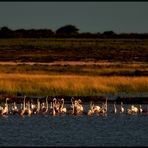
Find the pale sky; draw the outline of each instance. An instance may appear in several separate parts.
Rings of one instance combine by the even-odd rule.
[[[54,31],[63,26],[70,24],[76,26],[79,30],[79,32],[90,32],[94,33],[108,31],[112,30],[117,33],[127,32],[128,33],[132,32],[141,33],[148,32],[148,2],[0,2],[0,27],[6,26],[12,29],[22,29],[20,28],[29,29],[50,29]]]

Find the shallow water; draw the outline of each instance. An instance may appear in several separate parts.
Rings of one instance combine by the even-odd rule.
[[[88,116],[84,114],[77,116],[66,114],[61,115],[57,116],[51,116],[50,114],[46,115],[32,115],[31,117],[27,116],[21,117],[19,115],[15,115],[1,116],[0,119],[0,146],[148,146],[148,115],[144,114],[145,113],[134,115],[129,115],[125,113],[120,114],[120,113],[115,114],[111,113],[113,108],[113,104],[109,104],[109,113],[105,116],[94,115],[92,116]],[[88,104],[83,105],[86,113],[89,107]],[[130,105],[124,105],[125,109]],[[148,107],[148,105],[142,105],[142,107]],[[70,104],[66,104],[66,106],[70,106]],[[119,108],[119,104],[117,107]]]

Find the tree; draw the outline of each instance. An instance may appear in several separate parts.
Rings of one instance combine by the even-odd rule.
[[[115,33],[112,31],[106,31],[101,35],[105,38],[113,38],[117,36],[116,33]]]
[[[59,35],[67,35],[65,36],[69,35],[67,36],[72,35],[77,35],[79,30],[79,29],[72,25],[65,25],[67,26],[60,27],[60,28],[56,30],[56,34]]]
[[[13,37],[13,31],[7,27],[5,26],[6,27],[2,27],[0,30],[0,37],[3,38],[9,38]]]

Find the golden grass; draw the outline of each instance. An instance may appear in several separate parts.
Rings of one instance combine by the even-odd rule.
[[[63,61],[63,62],[43,63],[33,63],[31,62],[27,63],[19,62],[21,63],[9,62],[0,62],[0,73],[2,74],[6,73],[7,74],[14,74],[18,73],[25,74],[44,74],[51,75],[60,74],[65,75],[65,74],[84,75],[98,76],[100,75],[105,76],[110,75],[123,76],[136,76],[141,75],[145,76],[148,75],[148,64],[146,63],[126,63],[118,62],[120,63],[112,62],[87,62],[73,62]]]
[[[25,95],[36,96],[41,95],[46,96],[44,95],[55,96],[62,96],[60,95],[67,96],[95,96],[104,94],[108,93],[115,94],[121,92],[131,93],[144,92],[148,92],[148,77],[145,76],[141,77],[129,77],[113,76],[107,77],[109,76],[91,76],[69,75],[58,75],[36,74],[21,74],[17,73],[15,74],[0,74],[0,94],[19,95]]]

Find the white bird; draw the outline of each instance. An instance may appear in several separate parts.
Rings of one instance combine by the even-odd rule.
[[[101,109],[101,107],[96,105],[93,107],[93,109],[95,113],[99,113]]]
[[[39,113],[41,108],[40,102],[38,97],[37,102],[37,113]]]
[[[48,99],[48,95],[46,98],[46,109],[45,113],[47,113],[49,108]]]
[[[62,113],[66,113],[67,111],[67,110],[64,106],[64,99],[62,97],[61,101],[60,112]]]
[[[72,100],[72,107],[73,109],[72,114],[76,115],[82,113],[84,109],[82,105],[79,103],[83,102],[79,99],[77,100]]]
[[[28,100],[28,103],[25,103],[26,96],[24,96],[23,108],[20,113],[21,116],[25,115],[29,115],[29,117],[32,113],[30,106],[30,102]]]
[[[3,107],[1,105],[0,108],[0,116],[2,113]]]
[[[14,114],[18,113],[18,107],[16,106],[16,102],[14,102],[12,108],[12,114]]]
[[[28,101],[27,106],[27,112],[29,116],[33,113],[32,112],[30,105],[30,101]]]
[[[22,116],[26,113],[26,109],[27,110],[25,105],[27,104],[25,102],[26,96],[24,96],[23,107],[20,113],[21,117]]]
[[[113,113],[117,113],[116,103],[114,101],[114,106]]]
[[[87,113],[88,116],[89,114],[89,116],[94,114],[94,111],[90,109],[89,109]]]
[[[139,112],[142,113],[143,111],[142,107],[141,106],[140,104],[139,108]]]
[[[82,113],[84,109],[83,106],[79,103],[82,103],[81,99],[78,99],[78,105],[80,106],[80,110]]]
[[[131,107],[127,109],[127,113],[129,114],[134,113],[138,113],[139,109],[138,111],[138,108],[133,105],[131,105]]]
[[[31,103],[31,107],[30,107],[33,114],[36,114],[37,112],[37,108],[36,104],[33,103],[33,100]]]
[[[43,102],[41,105],[41,111],[44,115],[45,114],[48,112],[49,105],[48,104],[48,95],[46,98],[46,102]]]
[[[53,116],[57,115],[59,112],[59,101],[58,103],[56,98],[53,98],[53,100],[51,104],[50,108],[52,111],[51,112]]]
[[[93,111],[94,103],[93,105],[91,100],[90,104],[90,108],[87,113],[87,115],[91,115],[94,114],[94,109]]]
[[[132,104],[131,109],[133,113],[137,113],[138,112],[138,108],[133,105]]]
[[[41,105],[41,112],[45,112],[46,109],[45,102],[42,102]]]
[[[97,105],[92,104],[92,102],[91,100],[90,106],[91,110],[93,110],[92,114],[93,112],[96,113],[100,113],[101,109],[101,107]]]
[[[100,112],[98,113],[105,115],[103,114],[107,114],[108,109],[107,98],[106,99],[105,103],[103,103],[100,109]]]
[[[72,96],[71,101],[72,105],[71,106],[72,110],[72,114],[74,114],[74,98]]]
[[[6,102],[4,106],[1,114],[4,115],[8,115],[9,110],[7,100],[8,102],[9,98],[6,98]]]
[[[124,112],[123,103],[124,102],[121,102],[120,109],[120,113],[123,113]]]

